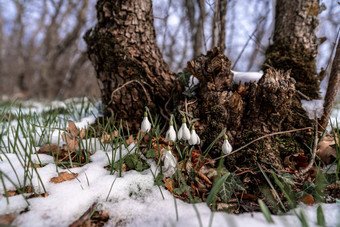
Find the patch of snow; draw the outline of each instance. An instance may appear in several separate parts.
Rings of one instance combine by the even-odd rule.
[[[82,118],[80,122],[76,122],[75,125],[80,129],[89,127],[87,126],[94,123],[95,123],[96,117],[97,116],[88,116],[90,117],[86,117]]]
[[[256,82],[262,77],[263,73],[263,71],[257,72],[243,72],[231,71],[234,75],[234,83],[237,84],[239,84],[241,81],[242,86],[243,84],[244,86],[245,82]]]
[[[116,148],[112,145],[102,146],[98,138],[81,141],[87,143],[91,151],[95,152],[90,158],[91,162],[81,167],[66,169],[61,169],[54,164],[52,156],[41,154],[30,154],[35,163],[44,163],[48,165],[37,169],[40,179],[32,170],[32,184],[36,191],[42,193],[44,192],[41,183],[40,178],[49,196],[45,197],[39,197],[28,199],[30,205],[27,212],[21,213],[11,225],[18,226],[68,226],[76,220],[95,202],[99,204],[98,209],[106,210],[111,218],[105,226],[115,226],[119,224],[129,226],[199,226],[200,220],[204,226],[208,226],[212,217],[212,226],[242,226],[251,225],[256,227],[269,225],[266,221],[262,213],[250,213],[238,215],[233,215],[221,212],[212,212],[205,203],[189,204],[173,197],[171,193],[165,189],[154,185],[154,175],[158,175],[159,168],[153,160],[147,160],[150,168],[141,172],[133,171],[123,172],[120,178],[116,172],[112,175],[104,168],[109,162],[116,161],[128,154],[136,152],[136,146],[133,142],[128,148],[122,147]],[[20,154],[25,154],[27,147],[31,146],[28,140],[21,137],[23,145],[18,147],[15,153],[0,154],[0,170],[14,182],[23,184],[25,177],[23,164],[24,162]],[[14,212],[19,213],[27,208],[27,204],[21,195],[9,197],[9,205],[4,196],[4,187],[0,182],[0,215]],[[340,204],[322,204],[327,226],[337,226],[340,221]],[[274,226],[297,226],[301,223],[292,211],[282,216],[273,215]],[[301,205],[295,212],[299,213],[303,211],[310,226],[316,226],[316,213],[317,205],[309,207]],[[78,174],[76,179],[56,184],[50,182],[50,178],[58,176],[57,172],[69,171]],[[90,117],[75,124],[79,127],[85,127],[94,119]],[[52,140],[61,143],[61,133],[52,130]],[[5,178],[4,180],[7,190],[15,190],[14,186]],[[13,142],[14,138],[13,133],[2,138],[8,142]],[[178,220],[176,216],[176,208],[178,212]]]
[[[310,101],[306,100],[301,100],[302,106],[302,108],[306,111],[307,115],[310,119],[315,119],[315,117],[319,118],[319,120],[322,116],[323,112],[323,108],[324,100],[315,99]]]

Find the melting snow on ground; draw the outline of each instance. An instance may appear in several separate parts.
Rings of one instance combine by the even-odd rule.
[[[107,226],[115,226],[122,223],[127,226],[201,226],[208,226],[212,219],[212,226],[269,226],[262,213],[250,213],[238,215],[233,215],[221,212],[211,212],[209,208],[205,203],[189,204],[173,197],[169,191],[154,185],[154,175],[159,171],[154,161],[148,160],[150,168],[140,173],[133,170],[126,172],[120,178],[116,173],[112,175],[104,168],[113,157],[117,160],[127,154],[135,151],[133,143],[117,154],[109,146],[106,150],[100,149],[99,140],[92,140],[92,148],[97,147],[96,152],[90,157],[91,162],[82,167],[74,168],[67,170],[58,168],[54,163],[52,156],[41,154],[33,154],[32,158],[39,160],[47,165],[37,169],[44,186],[49,195],[45,197],[40,197],[29,199],[30,205],[27,212],[21,213],[11,225],[18,226],[68,226],[76,220],[95,202],[99,204],[98,208],[107,211],[110,216]],[[7,174],[13,182],[23,184],[24,171],[16,154],[7,154],[7,158],[1,153],[0,170]],[[9,205],[4,196],[4,188],[0,182],[0,215],[24,211],[28,205],[21,195],[9,197]],[[337,226],[340,222],[340,204],[322,204],[327,226]],[[272,216],[276,226],[300,226],[300,221],[292,211],[282,216]],[[296,209],[297,213],[303,212],[310,226],[316,226],[316,206],[302,206]],[[50,178],[58,176],[56,169],[60,172],[67,171],[78,174],[77,178],[71,181],[67,181],[57,184],[51,183]],[[85,118],[76,124],[79,128],[86,127],[89,123],[94,122],[95,116]],[[42,185],[34,173],[33,184],[37,191],[43,192]],[[14,186],[6,178],[5,183],[7,190],[15,190]],[[17,152],[23,154],[25,145],[28,141],[22,138],[23,145],[18,148]],[[14,137],[8,137],[11,141]],[[15,168],[17,175],[13,172]]]

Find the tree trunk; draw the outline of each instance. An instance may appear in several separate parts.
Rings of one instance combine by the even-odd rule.
[[[257,82],[251,83],[246,83],[245,86],[234,84],[233,75],[230,69],[230,61],[217,47],[207,52],[207,54],[188,62],[188,68],[193,75],[199,79],[198,100],[197,105],[192,105],[189,111],[193,112],[194,116],[200,118],[200,125],[199,129],[202,137],[208,144],[214,140],[223,129],[227,129],[227,133],[231,144],[235,147],[239,147],[249,140],[256,138],[260,135],[303,127],[307,126],[311,126],[311,122],[306,115],[295,95],[295,80],[291,78],[289,72],[284,73],[271,69],[267,70],[263,77]],[[237,153],[234,159],[228,161],[239,161],[246,162],[250,165],[256,163],[256,159],[272,163],[279,169],[283,168],[282,160],[280,160],[280,152],[290,146],[295,147],[287,144],[278,149],[272,149],[276,141],[267,141],[266,147],[262,148],[261,152],[249,154],[249,160],[244,160],[243,153]],[[211,156],[219,156],[221,151],[220,148],[223,141],[217,141],[215,148],[211,152]]]
[[[94,65],[101,88],[103,101],[107,112],[117,114],[118,119],[126,120],[138,129],[145,104],[156,113],[161,113],[167,110],[166,106],[174,107],[181,102],[182,87],[164,62],[155,41],[155,32],[153,26],[152,6],[151,1],[139,0],[119,1],[99,0],[97,4],[98,22],[95,28],[87,32],[85,38],[88,45],[88,51],[89,57]],[[232,145],[238,147],[262,134],[312,125],[295,96],[295,81],[290,77],[290,73],[269,69],[259,82],[247,83],[243,86],[234,84],[230,60],[216,47],[188,63],[187,69],[200,81],[195,102],[188,101],[188,112],[192,113],[194,118],[200,118],[197,130],[204,141],[203,149],[208,146],[225,128]],[[246,151],[250,159],[244,159],[241,151],[230,161],[254,164],[258,160],[272,163],[279,169],[283,168],[280,152],[295,149],[295,144],[288,143],[277,149],[272,148],[276,144],[281,144],[274,141],[270,141],[264,148],[260,148],[258,154]],[[215,157],[220,155],[223,140],[219,140],[210,154]]]
[[[216,46],[218,46],[222,52],[223,53],[224,53],[226,46],[225,47],[226,28],[226,24],[227,4],[227,0],[216,0],[215,3],[215,11],[213,17],[212,23],[212,27],[211,40],[212,38],[211,48],[213,48]]]
[[[226,39],[225,41],[226,33],[226,23],[227,5],[227,0],[218,0],[221,2],[220,5],[221,6],[220,11],[220,29],[218,33],[218,45],[222,53],[226,52],[225,51],[226,46],[225,45]]]
[[[266,50],[266,58],[264,68],[265,70],[269,66],[276,68],[276,69],[291,70],[291,75],[296,81],[296,88],[303,93],[311,98],[319,98],[319,82],[316,76],[317,39],[316,35],[318,24],[319,4],[319,0],[292,0],[288,1],[284,0],[277,0],[276,5],[275,27],[273,41],[275,42]]]
[[[189,21],[190,28],[191,32],[191,37],[192,47],[193,55],[192,53],[193,58],[198,57],[202,52],[202,45],[204,32],[205,10],[205,4],[203,0],[187,0],[185,1],[184,2],[184,7],[186,8],[186,12],[187,18]],[[196,12],[196,5],[199,10],[197,11]],[[198,17],[196,13],[197,12],[198,12]]]
[[[127,120],[133,129],[139,128],[139,123],[143,114],[145,106],[149,107],[153,113],[161,113],[165,116],[164,112],[173,107],[179,99],[178,95],[181,94],[182,87],[177,79],[170,71],[167,65],[164,61],[156,42],[155,32],[153,22],[152,0],[122,0],[118,1],[106,0],[99,0],[96,6],[98,20],[97,25],[86,33],[85,37],[88,47],[88,55],[93,64],[96,71],[102,95],[102,100],[105,106],[107,116],[114,113],[120,119]]]
[[[337,46],[336,51],[332,65],[329,81],[325,98],[324,107],[324,112],[322,117],[320,123],[323,129],[327,127],[329,119],[331,115],[339,88],[340,82],[340,38],[339,38]]]

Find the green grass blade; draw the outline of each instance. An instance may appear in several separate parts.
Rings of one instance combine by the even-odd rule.
[[[281,206],[285,213],[286,211],[287,213],[287,211],[280,198],[276,190],[270,180],[267,175],[264,171],[260,164],[258,162],[257,164],[260,170],[264,176],[267,182],[273,191]]]
[[[326,224],[324,213],[321,205],[319,205],[317,209],[317,224],[320,226],[324,227],[328,226]]]
[[[221,187],[227,178],[228,178],[230,174],[229,172],[227,173],[217,180],[214,184],[207,198],[206,202],[208,206],[212,203]]]
[[[268,223],[274,223],[273,218],[272,220],[271,214],[268,208],[264,202],[260,199],[258,199],[258,202],[260,206],[262,212],[265,218]]]

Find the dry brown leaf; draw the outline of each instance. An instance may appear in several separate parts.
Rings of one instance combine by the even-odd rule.
[[[70,150],[72,152],[76,151],[79,147],[79,139],[78,139],[75,137],[71,138],[68,134],[64,133],[63,132],[63,137],[62,137],[65,142],[66,142],[67,146],[63,148],[66,148],[66,150]]]
[[[334,141],[333,137],[326,136],[319,142],[318,147],[317,154],[320,158],[325,164],[329,164],[333,162],[337,157],[336,151],[335,148],[332,147],[332,145],[335,145],[335,141]]]
[[[136,144],[137,144],[137,140],[134,140],[134,138],[131,134],[130,136],[126,141],[127,145],[129,145],[134,142]]]
[[[73,222],[70,226],[71,227],[87,227],[104,226],[109,219],[110,218],[108,212],[104,211],[105,210],[99,211],[97,211],[97,203],[94,203],[79,219]]]
[[[67,143],[68,145],[68,151],[69,149],[72,153],[73,152],[79,148],[79,141],[78,134],[79,136],[79,131],[76,126],[74,122],[70,120],[68,122],[68,127],[66,131],[66,132],[63,133],[62,136],[63,141]]]
[[[10,190],[7,192],[8,197],[10,197],[15,196],[20,194],[16,191]]]
[[[113,142],[114,139],[118,136],[118,132],[115,130],[113,133],[109,134],[106,133],[102,135],[101,140],[102,143],[109,143]]]
[[[217,203],[217,208],[216,206],[217,211],[227,211],[231,213],[231,211],[236,210],[238,205],[237,203],[235,204],[221,203]]]
[[[61,172],[58,177],[55,177],[51,178],[50,182],[55,183],[61,183],[65,181],[70,181],[74,179],[79,175],[76,173]]]
[[[60,149],[58,145],[59,144],[46,144],[41,147],[40,148],[38,151],[39,154],[50,154],[52,151],[52,153],[56,153],[58,150],[59,149]]]
[[[165,186],[172,194],[173,192],[173,180],[170,179],[172,178],[167,178],[163,180],[165,184]]]
[[[299,170],[301,168],[306,168],[308,165],[308,158],[306,156],[299,154],[291,154],[293,155],[286,156],[284,160],[284,165],[291,168],[293,170]]]
[[[207,176],[206,177],[203,173],[199,172],[198,171],[198,176],[202,179],[207,183],[210,185],[212,185],[212,183]]]
[[[18,215],[19,214],[12,213],[11,214],[1,215],[0,216],[0,226],[5,225],[9,225],[7,226],[11,225],[11,224]]]
[[[74,122],[70,120],[68,122],[68,126],[67,130],[72,136],[73,137],[77,137],[79,135],[79,131]]]
[[[313,196],[311,194],[307,194],[309,195],[304,196],[300,201],[307,205],[311,206],[314,205],[315,202]]]
[[[244,193],[240,193],[236,195],[243,200],[257,201],[258,199],[258,197],[256,195]]]
[[[80,139],[83,139],[85,136],[86,131],[85,130],[83,127],[80,132],[80,136],[79,134]]]
[[[39,168],[42,167],[38,164],[34,164],[36,168]],[[30,162],[29,167],[30,168],[32,168],[32,164]]]

